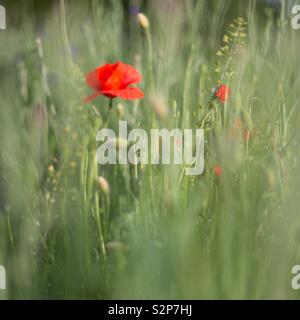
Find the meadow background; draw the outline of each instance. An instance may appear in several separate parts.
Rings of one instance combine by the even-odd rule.
[[[1,1],[7,11],[7,30],[0,32],[0,264],[7,268],[7,291],[0,291],[1,299],[171,299],[297,299],[300,293],[291,288],[292,266],[300,263],[299,174],[300,31],[293,31],[290,25],[289,1],[281,11],[277,1],[170,0],[136,1],[99,0],[29,1]],[[134,65],[144,77],[141,87],[146,97],[139,101],[114,100],[108,126],[115,129],[119,120],[127,120],[131,128],[205,128],[205,171],[201,176],[189,177],[182,174],[182,166],[125,166],[96,166],[96,131],[105,124],[109,101],[101,96],[89,104],[83,104],[83,98],[91,93],[84,80],[84,74],[100,65],[118,60]],[[230,100],[223,105],[214,98],[214,91],[223,82],[231,88]],[[137,12],[142,12],[149,18],[150,28],[145,28],[137,22]],[[215,165],[223,167],[221,176],[214,174]],[[97,182],[99,176],[104,177],[109,186]]]

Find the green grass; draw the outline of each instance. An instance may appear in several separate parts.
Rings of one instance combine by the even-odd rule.
[[[1,49],[0,54],[1,81],[0,98],[0,264],[7,268],[7,291],[0,291],[0,299],[54,298],[105,299],[115,298],[164,299],[258,299],[299,298],[299,293],[291,288],[291,268],[300,263],[299,172],[300,31],[293,31],[285,18],[267,14],[252,1],[237,5],[229,1],[178,1],[176,6],[160,6],[149,0],[143,9],[150,22],[150,29],[143,30],[133,15],[125,11],[121,1],[90,1],[80,2],[60,1],[52,7],[38,30],[24,10],[19,28],[12,27],[0,34]],[[90,93],[84,81],[84,74],[98,66],[116,60],[135,65],[144,77],[141,87],[146,97],[139,102],[115,100],[109,118],[108,127],[117,128],[119,119],[128,120],[130,128],[205,128],[205,171],[201,176],[181,178],[181,166],[148,165],[135,167],[125,165],[97,166],[95,159],[97,130],[105,124],[109,101],[102,96],[93,101],[100,116],[95,113],[91,104],[82,104],[83,98]],[[231,87],[230,101],[223,105],[212,99],[213,91],[220,80]],[[157,117],[153,108],[153,97],[162,97],[170,110],[168,118]],[[230,25],[237,16],[242,16],[247,22],[245,38],[234,34],[238,27],[231,29]],[[108,181],[111,192],[107,195],[100,190],[96,178],[101,175]],[[229,31],[231,49],[220,57],[216,55]],[[222,177],[216,177],[212,168],[217,164],[222,165]],[[243,130],[251,130],[248,143],[243,137]],[[124,105],[124,114],[118,113],[117,103]],[[235,128],[236,119],[240,119],[241,129]]]

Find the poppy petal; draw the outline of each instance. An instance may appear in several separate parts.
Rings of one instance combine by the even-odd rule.
[[[90,72],[86,75],[86,81],[88,85],[92,88],[96,90],[100,90],[103,85],[113,73],[117,66],[117,64],[106,64]]]
[[[144,93],[138,88],[134,87],[128,87],[128,88],[121,90],[108,90],[101,92],[105,95],[117,96],[122,98],[126,100],[136,99],[140,99],[144,97]]]
[[[88,103],[95,99],[97,97],[102,94],[100,91],[98,91],[89,96],[84,99],[84,103]]]
[[[116,69],[117,67],[117,63],[113,64],[106,64],[96,69],[99,81],[101,85],[101,88],[107,82],[112,75]]]
[[[106,81],[102,83],[101,88],[103,91],[110,90],[120,90],[125,88],[126,86],[123,85],[123,81],[124,77],[123,78],[123,73],[118,70],[118,68],[116,68],[110,75]]]
[[[123,88],[126,88],[128,85],[133,84],[140,83],[141,81],[141,76],[140,74],[133,66],[125,64],[121,62],[117,62],[118,64],[118,68],[115,70],[118,70],[122,75],[122,84]]]
[[[96,90],[99,90],[100,88],[100,83],[98,75],[97,70],[96,70],[89,72],[86,76],[86,81],[88,85],[92,88]]]

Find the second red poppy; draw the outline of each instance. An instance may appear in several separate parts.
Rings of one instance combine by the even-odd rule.
[[[224,102],[228,101],[230,93],[230,88],[227,86],[223,84],[217,89],[217,90],[215,94],[215,96],[219,99],[221,103],[226,103]]]

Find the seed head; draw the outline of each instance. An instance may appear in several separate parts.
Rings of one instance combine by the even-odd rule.
[[[149,22],[149,21],[146,15],[142,13],[138,13],[140,14],[137,14],[137,18],[138,22],[141,26],[142,28],[147,29],[148,29],[150,25]]]

